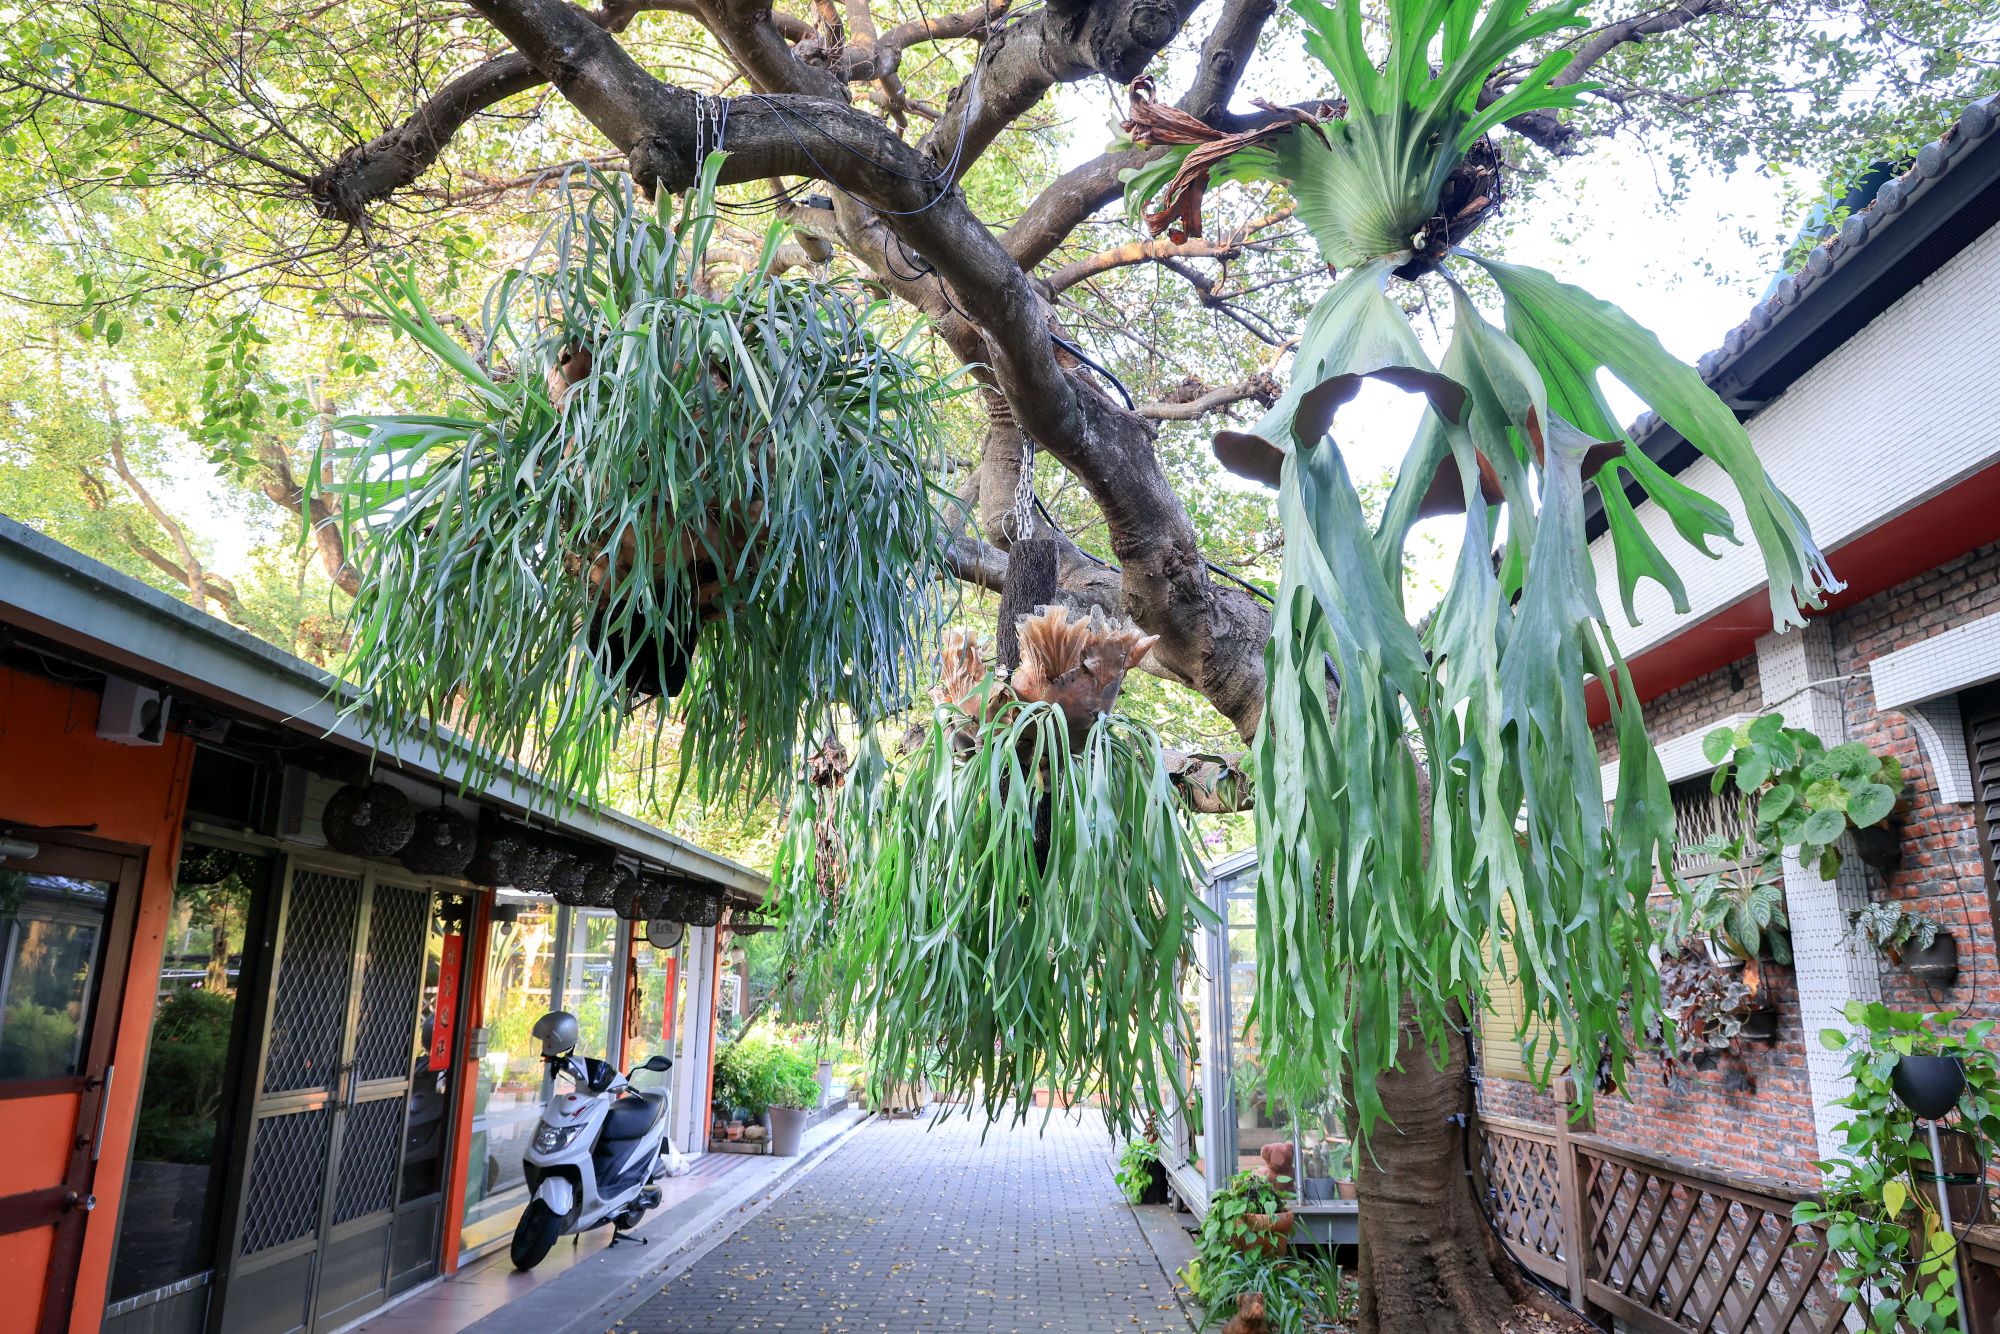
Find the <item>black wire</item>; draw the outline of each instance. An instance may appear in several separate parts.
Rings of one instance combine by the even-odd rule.
[[[1522,1277],[1544,1292],[1574,1316],[1602,1334],[1614,1334],[1572,1303],[1564,1291],[1526,1265],[1513,1251],[1490,1208],[1491,1202],[1479,1188],[1471,1157],[1472,1127],[1461,1120],[1461,1149],[1464,1172],[1480,1210],[1501,1249],[1512,1261]],[[1468,1026],[1460,1031],[1468,1044],[1468,1082],[1471,1087],[1475,1111],[1483,1115],[1481,1100],[1483,1083],[1476,1064],[1471,1061],[1472,1029]]]
[[[1135,400],[1127,388],[1119,378],[1104,366],[1092,358],[1077,344],[1052,330],[1050,334],[1052,341],[1109,382],[1119,392],[1127,411],[1135,411]]]

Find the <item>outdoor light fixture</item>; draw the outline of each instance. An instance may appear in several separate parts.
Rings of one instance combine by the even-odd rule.
[[[0,836],[0,860],[31,860],[37,856],[40,849],[37,843],[11,836]]]

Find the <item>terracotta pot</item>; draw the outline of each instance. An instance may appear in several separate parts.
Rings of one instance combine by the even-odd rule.
[[[739,1122],[730,1122],[726,1129],[725,1136],[728,1141],[740,1141],[743,1137],[745,1127]]]
[[[1338,1181],[1337,1188],[1339,1199],[1353,1201],[1358,1199],[1358,1182],[1352,1179]]]
[[[1236,1242],[1237,1250],[1257,1253],[1268,1258],[1280,1258],[1289,1253],[1290,1235],[1296,1219],[1293,1210],[1284,1210],[1274,1214],[1253,1213],[1244,1215],[1244,1222],[1250,1233]]]

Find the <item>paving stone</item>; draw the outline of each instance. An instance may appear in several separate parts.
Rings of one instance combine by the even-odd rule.
[[[1111,1177],[1110,1142],[1099,1119],[1086,1113],[1083,1120],[1031,1118],[1024,1127],[987,1126],[963,1118],[879,1121],[855,1133],[826,1161],[652,1300],[626,1316],[616,1334],[857,1334],[868,1331],[1010,1334],[1093,1334],[1112,1329],[1139,1334],[1186,1334],[1189,1328],[1152,1251]]]

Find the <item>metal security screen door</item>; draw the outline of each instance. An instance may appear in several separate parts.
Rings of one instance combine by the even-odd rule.
[[[431,907],[430,891],[296,859],[289,870],[279,922],[258,1090],[251,1115],[248,1164],[223,1306],[227,1334],[279,1334],[330,1329],[354,1319],[386,1300],[412,1223],[430,1230],[420,1243],[435,1254],[435,1211],[400,1211],[398,1197]]]

